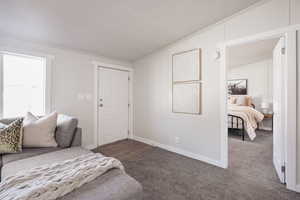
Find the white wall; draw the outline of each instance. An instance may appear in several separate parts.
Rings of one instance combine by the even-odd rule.
[[[103,57],[98,57],[89,55],[79,52],[54,48],[48,46],[36,44],[29,42],[21,41],[9,38],[0,37],[0,50],[6,49],[7,50],[18,50],[25,53],[28,52],[35,52],[54,56],[54,59],[52,71],[52,108],[60,113],[64,113],[79,118],[79,125],[83,130],[83,145],[87,147],[93,145],[95,141],[94,138],[94,129],[93,131],[94,123],[93,117],[94,115],[93,111],[94,91],[94,74],[93,76],[94,66],[92,65],[92,61],[106,62],[109,63],[118,64],[130,67],[130,63],[110,59]]]
[[[298,66],[298,78],[297,76],[298,84],[298,88],[297,111],[297,122],[298,120],[297,127],[297,179],[298,189],[300,192],[300,120],[300,96],[300,83],[299,79],[300,75],[299,65],[300,55],[300,34],[298,31],[297,38],[298,42],[297,46],[298,50],[297,54],[298,54],[297,58]],[[300,24],[300,1],[298,0],[291,0],[291,22],[294,24]]]
[[[273,78],[273,74],[272,59],[267,59],[269,60],[264,60],[257,62],[245,65],[232,67],[228,69],[228,80],[233,79],[247,79],[248,91],[248,95],[252,97],[253,99],[254,104],[258,110],[260,108],[262,100],[272,103],[273,97],[273,83],[272,85]]]
[[[216,161],[213,163],[219,163],[221,154],[220,143],[220,110],[219,106],[220,102],[219,63],[213,59],[217,44],[222,41],[246,36],[290,25],[293,22],[300,23],[300,15],[298,14],[300,10],[299,0],[272,0],[260,5],[247,10],[229,19],[193,34],[179,41],[134,62],[135,73],[134,92],[134,103],[135,101],[134,115],[135,119],[134,134],[138,137],[144,138],[188,152],[208,161]],[[195,48],[202,48],[203,54],[203,77],[204,81],[203,88],[203,114],[198,116],[193,115],[175,114],[171,112],[171,54],[177,52]],[[180,137],[180,144],[175,143],[175,136]],[[300,173],[300,163],[298,158],[298,170]],[[290,9],[290,5],[295,5],[297,8]],[[298,183],[300,183],[300,176],[298,173]]]
[[[218,77],[219,75],[218,69],[219,63],[213,59],[216,44],[224,40],[223,27],[219,26],[210,31],[196,36],[174,45],[167,49],[158,52],[135,63],[134,97],[135,107],[134,105],[135,123],[134,135],[149,139],[167,145],[200,155],[205,159],[217,162],[220,160],[220,144],[219,131],[220,127],[219,114],[219,97],[218,90],[220,86]],[[172,113],[171,74],[171,55],[176,52],[194,48],[201,47],[203,58],[202,62],[203,68],[202,76],[204,82],[203,84],[202,115],[194,115],[176,114]],[[175,145],[175,137],[180,137],[180,143]]]
[[[297,77],[298,85],[297,90],[298,94],[297,103],[297,184],[299,184],[300,186],[300,120],[299,122],[300,118],[300,84],[299,78],[300,76],[299,64],[300,54],[300,34],[298,31],[297,35],[298,41],[297,47],[298,45],[297,59],[298,57],[298,72]],[[300,187],[299,185],[299,189],[300,191]],[[300,7],[299,8],[300,10]],[[299,21],[300,23],[300,20]]]
[[[291,0],[291,7],[290,5],[291,11],[291,23],[294,24],[299,24],[300,22],[300,11],[299,13],[300,7],[300,1],[298,0]]]

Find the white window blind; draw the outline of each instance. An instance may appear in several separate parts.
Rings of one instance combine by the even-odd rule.
[[[47,80],[46,57],[37,57],[22,55],[6,53],[1,54],[1,81],[0,86],[1,98],[0,102],[1,102],[0,116],[4,118],[23,116],[29,111],[37,115],[42,115],[46,114],[47,108],[46,109],[47,103],[47,92],[46,88]]]

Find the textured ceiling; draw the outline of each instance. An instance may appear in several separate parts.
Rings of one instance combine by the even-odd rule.
[[[260,0],[3,0],[0,5],[0,34],[8,35],[15,38],[27,40],[64,48],[70,48],[94,54],[131,61],[150,53],[187,35],[233,14],[259,1]]]

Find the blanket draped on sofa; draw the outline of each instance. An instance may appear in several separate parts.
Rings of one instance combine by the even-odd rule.
[[[7,177],[0,183],[0,199],[15,200],[54,200],[67,194],[86,183],[90,182],[103,174],[110,169],[117,168],[124,171],[124,168],[120,161],[116,159],[108,157],[104,157],[100,154],[90,153],[65,161],[49,165],[45,165],[28,170],[21,171],[15,175]]]

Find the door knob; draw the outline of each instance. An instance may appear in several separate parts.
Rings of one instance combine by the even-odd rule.
[[[99,107],[103,107],[103,104],[99,104]]]

